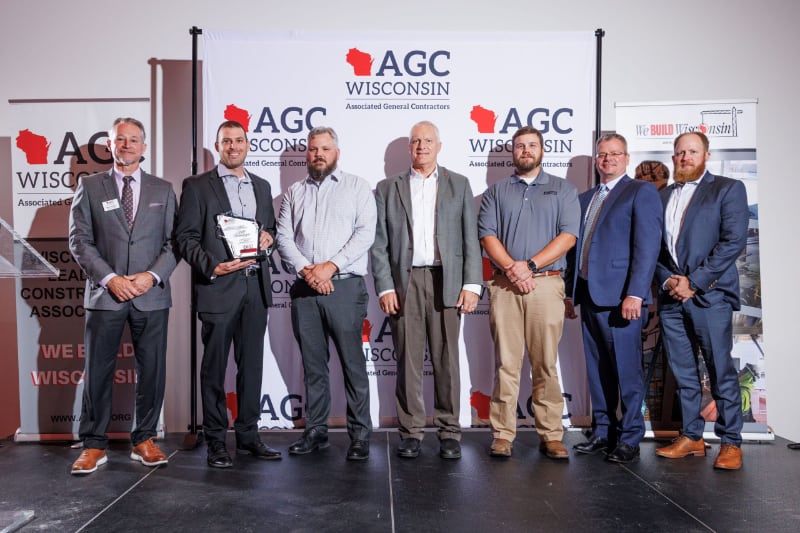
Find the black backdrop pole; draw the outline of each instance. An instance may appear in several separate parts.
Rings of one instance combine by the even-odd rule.
[[[601,123],[601,103],[602,81],[602,40],[605,34],[604,30],[600,28],[595,30],[596,44],[596,80],[595,125],[595,144],[601,135],[602,128]],[[596,175],[596,170],[592,173],[595,178],[593,185],[597,183]]]
[[[198,432],[197,415],[197,321],[196,304],[192,288],[190,287],[191,300],[190,323],[190,418],[189,433],[184,437],[183,449],[192,449],[198,446],[203,440],[202,432]],[[192,71],[191,118],[192,122],[191,131],[192,136],[191,175],[197,174],[198,169],[197,146],[198,112],[197,113],[198,87],[197,73],[198,69],[198,36],[202,34],[202,29],[194,26],[189,30],[192,37]],[[192,286],[194,281],[194,273],[192,269]]]
[[[197,108],[198,92],[197,72],[198,70],[198,36],[202,34],[202,29],[193,26],[190,30],[192,37],[192,129],[192,150],[191,173],[193,175],[197,174],[198,169],[197,150],[197,140],[198,118]]]

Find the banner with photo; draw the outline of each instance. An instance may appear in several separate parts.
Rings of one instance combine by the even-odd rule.
[[[331,126],[338,132],[341,151],[340,168],[366,178],[373,186],[380,180],[409,169],[408,136],[413,123],[429,119],[439,127],[443,144],[438,163],[470,178],[477,205],[486,186],[513,173],[510,138],[520,126],[531,125],[542,131],[545,141],[544,170],[572,181],[582,191],[590,185],[594,118],[595,42],[594,33],[458,33],[452,32],[404,33],[257,33],[203,30],[203,139],[207,162],[219,160],[213,148],[217,126],[227,118],[243,123],[251,145],[246,167],[271,183],[277,212],[285,189],[306,176],[306,137],[312,126]],[[291,331],[289,289],[296,277],[275,254],[271,259],[274,304],[270,311],[266,342],[261,427],[295,427],[304,416],[304,392],[301,358]],[[476,314],[464,316],[461,344],[462,426],[486,426],[494,375],[494,351],[488,324],[488,295],[482,294]],[[379,308],[373,291],[363,331],[364,352],[372,387],[373,424],[389,427],[396,422],[394,395],[396,364],[388,319]],[[589,425],[589,403],[579,324],[570,320],[566,325],[560,353],[561,375],[566,402],[565,425]],[[332,355],[331,368],[333,423],[344,423],[345,407],[342,379],[337,356]],[[526,364],[518,406],[519,425],[533,425],[529,368]],[[426,362],[426,402],[432,415],[432,367]],[[536,57],[533,63],[515,57]]]
[[[85,353],[83,334],[85,275],[71,256],[67,243],[69,211],[75,189],[81,177],[110,169],[113,159],[107,148],[108,128],[117,116],[132,116],[142,120],[149,132],[150,105],[148,99],[109,99],[105,100],[46,100],[10,102],[16,135],[12,149],[12,186],[15,229],[52,264],[61,270],[59,277],[16,280],[16,297],[21,425],[15,437],[19,440],[77,439],[82,396]],[[135,375],[132,345],[126,329],[114,378],[114,408],[109,434],[128,434],[133,417]]]
[[[701,131],[709,137],[711,157],[707,163],[709,172],[741,180],[746,188],[750,214],[747,246],[737,262],[740,279],[742,307],[733,317],[733,357],[739,376],[745,426],[743,431],[745,438],[764,439],[769,430],[767,424],[766,361],[763,338],[759,249],[757,148],[756,137],[756,99],[681,102],[619,103],[616,107],[616,130],[627,138],[630,155],[629,175],[652,181],[659,189],[671,183],[672,163],[673,141],[679,134],[690,131]],[[658,339],[658,321],[652,308],[652,318],[647,327],[647,341],[645,358],[651,378],[648,384],[647,406],[650,430],[677,429],[681,426],[678,401],[674,394],[675,386]],[[713,437],[713,422],[716,418],[716,406],[711,396],[707,371],[701,362],[701,374],[703,378],[703,415],[706,421],[706,432]]]

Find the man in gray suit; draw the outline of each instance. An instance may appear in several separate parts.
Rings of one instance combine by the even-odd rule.
[[[133,448],[130,458],[150,467],[167,463],[167,457],[153,441],[164,397],[167,327],[171,295],[169,278],[177,263],[171,240],[177,199],[170,183],[143,172],[139,165],[146,148],[144,126],[134,118],[117,118],[109,134],[108,146],[113,152],[114,166],[109,171],[82,178],[78,185],[70,212],[69,245],[74,259],[86,274],[85,310],[85,341],[86,353],[82,410],[79,433],[84,449],[72,467],[71,474],[89,474],[106,462],[107,428],[111,417],[112,385],[116,360],[125,324],[129,324],[135,353],[136,385],[135,426],[131,432]]]
[[[437,164],[437,157],[442,147],[437,126],[425,120],[412,127],[409,142],[412,165],[409,171],[382,181],[376,187],[378,221],[375,241],[371,250],[373,276],[382,311],[390,315],[398,366],[396,400],[401,440],[397,452],[400,457],[413,458],[418,456],[426,418],[423,394],[423,364],[427,339],[434,376],[434,423],[438,429],[441,457],[447,459],[461,458],[459,413],[460,397],[459,350],[460,313],[470,313],[475,310],[481,289],[481,255],[477,232],[477,220],[472,192],[468,179]]]

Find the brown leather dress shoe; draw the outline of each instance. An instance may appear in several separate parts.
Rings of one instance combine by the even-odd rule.
[[[85,475],[95,472],[99,466],[105,464],[107,461],[107,457],[104,450],[92,448],[85,448],[81,453],[78,458],[73,464],[71,470],[71,474],[76,475]]]
[[[715,469],[732,470],[737,470],[741,468],[742,464],[742,451],[740,447],[729,443],[722,444],[718,455],[713,466]]]
[[[490,455],[494,457],[511,457],[512,453],[512,442],[508,440],[504,439],[494,439],[491,444],[490,451]]]
[[[672,444],[657,449],[655,453],[659,456],[672,459],[679,458],[683,458],[689,456],[706,456],[705,444],[703,439],[693,440],[687,436],[682,435],[673,440]]]
[[[132,460],[139,461],[146,466],[156,466],[168,463],[168,457],[163,453],[155,443],[153,437],[150,438],[133,447],[130,457]]]
[[[561,441],[557,441],[544,441],[540,442],[539,449],[541,453],[552,459],[563,460],[569,459],[569,453]]]

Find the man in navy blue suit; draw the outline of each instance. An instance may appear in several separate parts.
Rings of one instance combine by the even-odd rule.
[[[741,435],[743,424],[739,383],[732,357],[732,313],[740,308],[739,277],[735,262],[746,246],[749,214],[745,187],[742,182],[706,172],[705,164],[710,156],[708,138],[699,131],[679,135],[674,142],[674,184],[661,191],[664,208],[664,236],[656,273],[656,281],[661,289],[658,299],[662,337],[669,363],[676,380],[682,415],[682,434],[672,444],[655,451],[659,456],[670,458],[706,455],[703,437],[705,421],[701,415],[702,388],[697,363],[698,348],[705,361],[717,410],[714,433],[721,438],[721,447],[713,468],[735,470],[742,466]]]
[[[573,295],[574,305],[581,305],[581,321],[585,355],[595,429],[591,440],[573,446],[576,452],[586,454],[608,452],[607,460],[619,463],[629,463],[639,459],[639,444],[645,433],[644,419],[641,408],[645,387],[642,370],[642,330],[647,320],[647,304],[652,299],[651,284],[659,252],[662,222],[662,207],[657,190],[652,184],[630,178],[626,173],[629,157],[626,139],[617,133],[603,135],[596,143],[596,167],[601,180],[600,185],[581,194],[579,198],[582,213],[580,237],[570,261],[567,295]],[[567,297],[565,311],[568,318],[575,318],[573,302]],[[617,418],[617,407],[621,402],[622,418]]]

